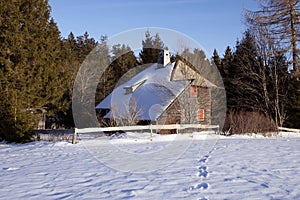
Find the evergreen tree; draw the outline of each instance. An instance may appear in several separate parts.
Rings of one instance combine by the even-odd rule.
[[[135,74],[127,74],[126,77],[123,77],[129,70],[134,69],[137,65],[137,60],[133,52],[129,46],[121,45],[120,44],[112,47],[112,52],[113,54],[111,66],[112,66],[115,72],[115,74],[117,78],[118,84],[122,84],[125,80],[126,81]],[[130,72],[134,73],[133,71]],[[121,80],[119,79],[122,78]]]
[[[93,49],[99,44],[97,43],[93,37],[92,39],[86,31],[84,35],[75,37],[71,31],[67,39],[62,40],[63,46],[63,59],[64,63],[63,64],[64,70],[68,72],[69,77],[67,80],[68,84],[65,92],[63,96],[64,101],[68,102],[68,109],[63,112],[61,111],[55,114],[58,119],[58,123],[66,127],[74,127],[74,123],[72,109],[72,98],[74,81],[80,67],[82,63]]]
[[[160,51],[165,48],[163,43],[159,35],[160,34],[155,34],[154,39],[151,35],[149,30],[145,34],[145,40],[142,41],[142,44],[143,48],[141,52],[139,54],[141,60],[140,61],[141,64],[154,63],[156,63]]]
[[[234,90],[232,88],[230,80],[231,75],[230,72],[231,67],[233,58],[232,52],[230,47],[228,46],[225,51],[225,53],[222,59],[221,59],[216,51],[214,53],[213,59],[215,63],[219,63],[216,65],[218,69],[223,80],[223,82],[226,92],[226,97],[227,99],[231,97],[230,96],[229,94],[234,94]],[[232,96],[234,95],[230,95]],[[230,101],[229,102],[230,104]]]
[[[288,84],[288,88],[289,88],[288,92],[288,96],[286,96],[287,99],[285,111],[286,111],[286,120],[285,120],[283,125],[286,127],[295,128],[300,129],[300,122],[299,124],[300,118],[300,85],[298,80],[294,77],[293,77],[289,80]]]
[[[237,44],[236,48],[230,68],[228,70],[228,82],[226,90],[227,90],[227,99],[229,107],[235,109],[240,109],[248,111],[260,111],[267,114],[268,109],[267,94],[264,93],[264,84],[266,84],[264,80],[265,74],[265,69],[262,62],[257,53],[256,46],[256,42],[254,37],[249,32],[245,32],[244,38],[239,42]]]
[[[1,138],[10,141],[15,141],[20,142],[27,141],[30,137],[32,129],[37,127],[37,123],[39,115],[34,114],[45,108],[51,112],[52,104],[62,110],[63,104],[60,100],[65,87],[63,81],[65,75],[61,69],[60,49],[61,45],[60,40],[60,34],[55,23],[50,17],[50,8],[47,0],[17,0],[13,2],[9,2],[1,0],[0,5],[0,72],[1,79],[0,96],[0,123],[1,125],[0,130]]]
[[[292,80],[288,71],[288,62],[286,56],[278,51],[274,57],[270,57],[268,62],[266,66],[268,75],[266,81],[267,79],[267,86],[269,97],[270,104],[269,108],[269,112],[278,126],[282,126],[286,120],[287,116],[286,114],[288,98],[290,95],[294,93],[291,86],[291,82]]]
[[[218,68],[220,71],[221,64],[221,60],[218,53],[216,49],[214,49],[213,54],[213,55],[212,59],[214,63]]]
[[[111,54],[112,52],[111,62],[109,66],[104,73],[101,78],[98,84],[95,103],[96,102],[97,105],[102,100],[110,93],[111,93],[116,86],[122,84],[135,74],[135,71],[131,71],[137,66],[137,60],[133,52],[129,46],[119,44],[112,46]],[[129,70],[132,73],[128,74]]]
[[[193,49],[192,53],[187,47],[186,49],[184,49],[180,55],[181,59],[184,59],[194,66],[194,67],[203,77],[216,84],[219,85],[219,82],[218,84],[220,77],[216,75],[218,74],[216,72],[217,68],[214,68],[209,59],[210,58],[207,58],[204,51],[197,48]]]
[[[222,70],[221,70],[225,79],[229,77],[230,77],[232,72],[231,71],[230,72],[233,59],[233,56],[231,48],[228,46],[225,51],[225,53],[223,59],[221,61],[221,66]]]

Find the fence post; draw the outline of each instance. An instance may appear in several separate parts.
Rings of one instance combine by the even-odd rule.
[[[74,128],[72,140],[72,144],[76,144],[77,143],[76,139],[77,133],[77,128]]]
[[[149,127],[150,127],[150,138],[152,139],[153,134],[152,129],[151,123]]]

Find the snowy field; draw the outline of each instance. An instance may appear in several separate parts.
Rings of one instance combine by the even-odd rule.
[[[300,199],[300,137],[278,137],[268,138],[258,137],[236,136],[208,139],[202,136],[190,138],[189,146],[178,158],[174,158],[172,163],[159,169],[154,168],[164,161],[158,157],[153,158],[154,166],[153,170],[138,173],[128,170],[121,170],[127,167],[133,167],[126,162],[133,162],[128,158],[121,158],[119,151],[124,151],[129,155],[138,156],[145,155],[149,160],[149,155],[160,155],[151,153],[163,152],[171,143],[176,143],[180,146],[186,142],[187,138],[173,142],[171,136],[155,136],[153,140],[129,137],[129,135],[122,135],[125,137],[112,137],[104,139],[81,139],[75,146],[67,142],[34,142],[22,145],[0,143],[0,199],[6,200],[15,199],[144,199],[272,199]],[[101,160],[98,156],[112,159],[111,154],[114,159],[111,166],[109,160]]]

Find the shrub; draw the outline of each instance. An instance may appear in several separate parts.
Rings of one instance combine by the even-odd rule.
[[[226,118],[224,127],[224,131],[228,131],[229,130],[231,134],[236,134],[255,133],[261,133],[272,132],[277,131],[277,127],[272,118],[265,114],[258,111],[234,111],[230,110],[232,111],[228,111]]]

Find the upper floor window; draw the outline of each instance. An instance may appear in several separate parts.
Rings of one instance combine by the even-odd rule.
[[[197,86],[193,85],[191,85],[190,88],[190,97],[197,97],[198,95],[198,90]]]

